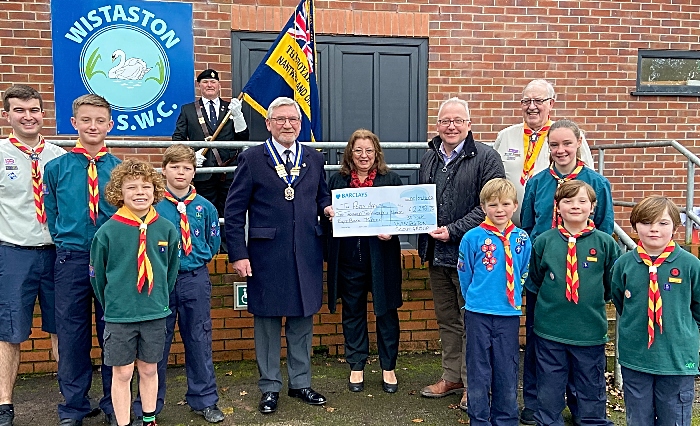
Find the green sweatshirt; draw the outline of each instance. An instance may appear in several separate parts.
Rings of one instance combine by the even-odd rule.
[[[530,291],[538,293],[534,322],[534,332],[542,338],[566,344],[580,346],[591,346],[605,344],[608,340],[608,326],[605,305],[610,299],[611,268],[621,253],[614,239],[609,235],[597,230],[577,239],[576,248],[579,283],[578,293],[579,299],[578,304],[566,299],[566,273],[568,242],[556,228],[540,234],[534,243],[530,266]]]
[[[657,274],[662,303],[662,333],[656,323],[653,344],[648,349],[648,301],[649,273],[648,268],[641,260],[636,250],[624,254],[614,266],[612,281],[612,298],[619,315],[619,363],[627,368],[645,373],[663,375],[696,375],[698,368],[699,334],[698,329],[700,322],[700,260],[677,245],[673,252],[658,268]]]
[[[90,270],[91,282],[95,293],[105,312],[104,318],[106,322],[119,323],[129,323],[152,320],[167,317],[171,312],[169,308],[169,296],[175,284],[179,268],[178,247],[180,237],[172,223],[160,217],[147,227],[146,251],[152,266],[154,278],[153,287],[149,296],[147,281],[139,294],[137,287],[138,276],[137,261],[137,254],[139,242],[139,228],[119,222],[113,218],[107,221],[96,233],[92,243],[90,255]]]

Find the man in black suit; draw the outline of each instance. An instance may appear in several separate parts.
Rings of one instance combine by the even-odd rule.
[[[218,72],[212,69],[208,69],[199,74],[196,81],[201,93],[201,98],[194,102],[182,106],[172,138],[175,141],[202,141],[214,134],[230,109],[231,115],[216,138],[217,141],[245,141],[249,139],[249,132],[241,110],[242,103],[237,99],[232,99],[230,103],[220,98],[221,87]],[[216,174],[196,174],[194,180],[194,185],[198,193],[214,204],[218,211],[220,217],[223,217],[226,198],[233,177],[232,173]],[[232,166],[236,165],[239,150],[217,148],[197,150],[197,167]]]
[[[311,355],[313,327],[313,315],[320,309],[323,295],[323,274],[322,229],[318,220],[320,213],[332,218],[331,198],[325,180],[323,155],[314,149],[301,144],[297,140],[301,127],[301,111],[294,99],[279,97],[268,106],[266,125],[272,136],[262,145],[255,146],[241,153],[226,205],[225,227],[230,262],[241,277],[248,277],[248,311],[254,315],[254,336],[256,357],[260,374],[259,385],[262,395],[258,409],[264,414],[276,411],[280,391],[283,386],[280,365],[282,320],[285,316],[285,335],[287,343],[288,395],[313,405],[323,405],[327,398],[311,389]],[[245,235],[246,215],[248,224],[247,241]]]

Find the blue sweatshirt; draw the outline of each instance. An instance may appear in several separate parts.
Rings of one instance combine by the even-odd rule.
[[[554,202],[554,197],[558,181],[551,176],[548,168],[537,174],[528,181],[525,188],[525,193],[521,210],[521,226],[530,236],[533,241],[542,233],[552,228],[552,221]],[[576,178],[587,183],[593,187],[597,200],[592,219],[597,229],[607,234],[612,234],[614,229],[614,215],[610,184],[607,179],[592,169],[584,167]],[[562,176],[557,172],[558,176]]]
[[[87,173],[88,159],[82,154],[70,152],[51,161],[46,164],[44,172],[45,194],[45,207],[49,231],[58,249],[86,252],[90,251],[91,244],[94,236],[99,227],[107,221],[116,211],[116,207],[108,203],[104,196],[105,187],[111,177],[111,171],[122,161],[110,154],[103,155],[96,163],[99,193],[98,216],[95,225],[90,217],[88,205],[89,201]]]
[[[459,247],[458,262],[457,266],[462,294],[466,302],[465,309],[472,312],[503,316],[516,316],[521,314],[522,293],[523,283],[528,273],[528,268],[531,252],[531,243],[527,233],[516,227],[512,231],[509,239],[513,258],[514,288],[515,309],[509,302],[506,293],[506,257],[503,243],[497,235],[479,226],[468,231],[462,239]],[[491,270],[487,269],[487,264],[492,266]]]
[[[179,252],[180,262],[179,272],[189,272],[206,265],[218,251],[221,242],[218,213],[213,204],[200,195],[196,196],[186,207],[186,212],[190,228],[190,236],[192,244],[192,251],[186,257],[182,249],[182,244]],[[177,232],[181,237],[180,215],[175,204],[165,199],[155,206],[156,211],[163,217],[175,225]],[[173,195],[179,202],[183,200]],[[188,193],[183,199],[187,197]]]

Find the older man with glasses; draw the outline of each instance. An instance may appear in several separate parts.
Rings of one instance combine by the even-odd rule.
[[[469,230],[480,225],[485,215],[480,205],[479,194],[484,184],[492,179],[505,177],[503,165],[497,153],[487,145],[475,141],[471,129],[471,121],[467,102],[456,97],[447,100],[440,106],[436,128],[438,135],[429,142],[429,148],[421,160],[419,175],[420,184],[436,184],[438,229],[419,236],[418,249],[422,262],[428,262],[430,281],[442,348],[442,376],[437,382],[422,389],[420,394],[425,397],[438,398],[453,394],[461,394],[460,408],[467,410],[465,351],[466,344],[463,311],[465,304],[462,294],[457,269],[458,248],[463,235]]]
[[[550,153],[547,144],[548,130],[553,123],[550,116],[556,97],[552,84],[543,79],[536,79],[525,85],[520,102],[520,108],[523,118],[523,123],[516,124],[500,131],[493,147],[501,156],[507,177],[516,187],[518,199],[518,207],[512,219],[516,225],[520,227],[520,210],[523,199],[525,186],[529,178],[550,166]],[[535,425],[534,415],[537,407],[536,376],[533,327],[534,321],[534,308],[537,298],[536,294],[526,290],[526,348],[523,371],[523,392],[524,406],[520,418],[521,423],[528,425]],[[575,391],[569,387],[567,391],[568,404],[575,423],[578,421]],[[587,166],[593,168],[593,161],[591,152],[582,134],[581,157]]]

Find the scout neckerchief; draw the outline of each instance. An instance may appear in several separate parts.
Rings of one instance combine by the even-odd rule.
[[[526,123],[524,125],[523,142],[525,155],[523,169],[521,175],[520,184],[524,186],[528,179],[532,176],[535,164],[542,148],[544,144],[544,141],[553,122],[549,118],[546,124],[536,132],[535,132],[528,127]]]
[[[661,254],[653,262],[645,250],[641,241],[639,243],[637,247],[637,251],[640,258],[648,268],[649,272],[648,309],[648,348],[650,348],[654,340],[654,323],[659,324],[659,332],[662,333],[662,302],[661,295],[658,284],[658,274],[657,270],[675,249],[675,242],[671,240]]]
[[[9,141],[23,153],[28,156],[31,161],[32,178],[32,182],[36,215],[37,220],[41,223],[46,223],[47,219],[44,207],[43,179],[39,165],[39,156],[42,152],[45,146],[45,142],[42,136],[39,135],[40,140],[34,149],[25,145],[15,138],[13,134],[10,134]]]
[[[300,166],[303,155],[303,146],[297,140],[296,145],[296,158],[290,173],[288,174],[286,170],[285,163],[273,145],[270,139],[266,139],[265,146],[267,151],[271,157],[275,165],[275,169],[278,175],[287,186],[284,191],[284,199],[291,202],[294,198],[294,190],[291,186],[300,174]]]
[[[557,180],[557,189],[565,182],[576,179],[578,175],[582,170],[585,165],[584,161],[578,160],[575,168],[572,173],[562,177],[559,177],[554,167],[554,162],[551,163],[549,169],[550,174],[553,178]],[[555,199],[554,201],[553,213],[552,220],[552,228],[556,227],[561,221],[558,218],[558,214],[557,203]]]
[[[479,225],[484,229],[494,233],[502,241],[506,257],[506,275],[507,279],[506,286],[506,293],[510,305],[516,308],[514,297],[514,284],[515,284],[513,268],[513,259],[510,244],[510,236],[515,226],[510,220],[502,234],[488,217]]]
[[[164,198],[176,205],[177,210],[180,215],[180,225],[182,241],[182,248],[186,256],[190,254],[192,250],[191,236],[188,218],[186,212],[186,206],[195,198],[197,194],[194,186],[190,186],[191,192],[184,200],[180,201],[173,196],[168,190],[165,191]]]
[[[576,243],[578,238],[591,233],[595,229],[595,225],[592,220],[588,219],[588,225],[581,231],[572,235],[560,224],[557,226],[559,231],[568,241],[567,261],[566,282],[566,297],[568,301],[572,301],[576,304],[578,304],[579,297],[578,293],[579,283],[579,278],[577,270],[577,264]]]
[[[71,152],[85,155],[88,160],[88,166],[87,170],[88,176],[87,182],[88,184],[89,202],[88,204],[90,217],[95,225],[96,223],[99,210],[99,196],[98,175],[96,165],[96,163],[100,158],[108,153],[107,149],[104,145],[93,158],[82,145],[79,138]]]
[[[150,295],[153,285],[153,271],[152,266],[147,254],[146,237],[148,225],[152,224],[159,216],[155,209],[151,206],[144,220],[142,220],[126,207],[119,208],[112,218],[119,222],[131,226],[139,227],[139,243],[137,257],[138,276],[137,285],[137,291],[141,292],[146,280],[148,280],[148,294]]]

